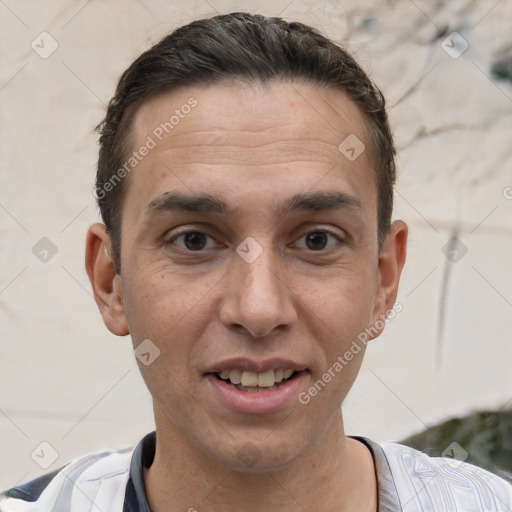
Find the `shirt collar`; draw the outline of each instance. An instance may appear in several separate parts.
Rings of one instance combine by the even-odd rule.
[[[144,480],[144,468],[149,468],[154,460],[156,445],[156,432],[151,432],[142,439],[134,450],[130,466],[130,476],[127,484],[123,512],[151,512],[146,496]],[[402,508],[387,459],[381,445],[365,437],[353,436],[353,438],[365,444],[371,453],[375,465],[378,488],[378,512],[402,512]]]
[[[133,453],[130,466],[130,476],[127,482],[123,512],[151,512],[147,499],[144,480],[144,468],[150,467],[154,459],[156,447],[156,432],[153,431],[145,436],[136,447]]]
[[[356,436],[350,436],[366,445],[371,453],[376,471],[377,484],[378,490],[378,512],[402,512],[403,510],[387,458],[381,446],[376,442],[364,437]]]

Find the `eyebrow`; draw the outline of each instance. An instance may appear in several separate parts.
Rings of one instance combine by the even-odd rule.
[[[229,214],[231,211],[226,202],[219,198],[208,194],[194,195],[189,195],[173,193],[167,193],[156,198],[150,202],[147,208],[150,212],[157,214],[166,212],[183,211],[193,212],[214,213]]]
[[[192,195],[177,193],[166,193],[151,201],[146,208],[150,214],[159,214],[167,212],[175,212],[179,211],[223,214],[228,215],[234,212],[223,199],[208,194]],[[363,207],[360,201],[352,195],[342,192],[316,192],[314,193],[296,194],[287,199],[284,203],[277,208],[277,214],[284,216],[297,211],[322,211],[343,208],[364,211]]]
[[[298,194],[291,197],[284,202],[278,209],[278,213],[284,216],[297,211],[322,211],[343,208],[364,211],[363,207],[360,201],[355,197],[349,194],[342,192],[317,192],[313,193]]]

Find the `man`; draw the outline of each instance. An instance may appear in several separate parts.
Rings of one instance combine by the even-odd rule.
[[[122,76],[102,124],[96,191],[104,223],[92,225],[87,235],[86,267],[101,314],[108,329],[119,336],[131,335],[140,370],[153,398],[156,432],[145,437],[133,451],[97,453],[80,459],[51,474],[3,493],[2,511],[268,511],[511,511],[512,489],[505,481],[476,467],[450,460],[434,459],[406,447],[345,436],[341,406],[359,371],[367,342],[380,334],[393,310],[406,251],[407,227],[402,221],[391,222],[395,152],[381,94],[347,52],[303,24],[237,13],[194,22],[177,30],[139,57]]]

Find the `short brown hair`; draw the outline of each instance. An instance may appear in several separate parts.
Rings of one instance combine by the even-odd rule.
[[[344,49],[312,28],[301,23],[238,12],[194,21],[175,30],[137,58],[121,76],[114,97],[110,100],[105,118],[99,125],[100,145],[96,184],[96,196],[103,220],[112,242],[112,255],[116,270],[120,273],[121,217],[125,172],[120,172],[129,154],[129,133],[134,114],[142,103],[162,93],[193,85],[208,85],[225,79],[239,79],[266,84],[274,80],[304,81],[313,84],[321,85],[341,91],[358,106],[369,128],[371,151],[375,169],[378,194],[378,239],[381,246],[390,226],[393,204],[393,187],[396,179],[395,150],[385,108],[384,96],[357,63]]]

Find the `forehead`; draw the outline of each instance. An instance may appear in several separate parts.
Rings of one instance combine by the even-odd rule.
[[[277,136],[282,139],[316,141],[331,145],[332,156],[339,157],[338,146],[347,135],[357,134],[362,138],[367,138],[367,128],[357,106],[341,92],[329,88],[301,83],[277,82],[264,85],[259,83],[248,83],[237,81],[222,81],[211,86],[182,88],[170,93],[165,93],[142,104],[137,111],[132,124],[131,141],[136,146],[150,134],[158,142],[163,142],[169,148],[178,148],[185,135],[188,139],[196,131],[195,137],[198,141],[210,134],[217,132],[216,140],[220,143],[227,141],[249,148],[271,141]]]
[[[135,204],[144,201],[147,206],[158,195],[178,189],[185,189],[189,192],[206,192],[225,196],[231,194],[234,200],[243,201],[245,193],[270,195],[277,198],[279,191],[299,192],[305,188],[314,188],[316,183],[324,189],[342,187],[344,192],[366,196],[359,198],[362,203],[375,199],[375,188],[369,148],[367,127],[356,105],[338,91],[302,83],[277,82],[267,86],[232,81],[206,86],[188,87],[158,96],[141,105],[134,117],[130,137],[130,150],[144,154],[129,177],[126,203]],[[355,150],[367,147],[357,159],[349,159],[338,147],[345,140],[359,142]],[[146,146],[149,150],[141,151]]]

